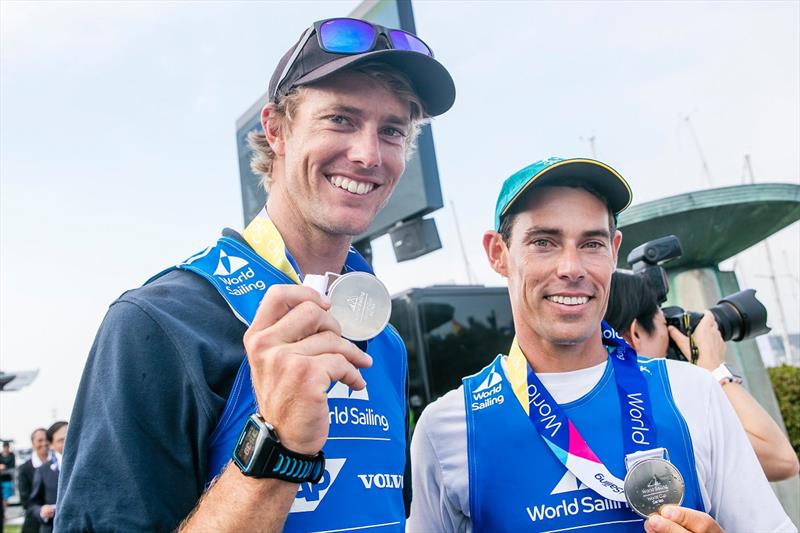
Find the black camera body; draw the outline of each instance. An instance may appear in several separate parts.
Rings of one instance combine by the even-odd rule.
[[[652,289],[659,305],[665,302],[669,289],[669,284],[667,274],[661,264],[682,255],[682,248],[679,239],[673,235],[664,237],[647,242],[637,247],[628,254],[627,261],[634,273],[642,277]]]
[[[717,304],[709,309],[715,319],[723,340],[736,342],[768,333],[770,329],[766,324],[768,311],[756,297],[754,289],[746,289],[720,299]],[[653,291],[659,305],[664,303],[669,290],[668,274],[660,264],[682,255],[682,248],[679,240],[674,234],[641,244],[631,252],[626,259],[636,275],[641,275]],[[674,326],[682,333],[690,337],[702,318],[704,314],[696,311],[687,311],[678,306],[662,307],[668,325]],[[669,357],[684,360],[674,343],[670,341]]]

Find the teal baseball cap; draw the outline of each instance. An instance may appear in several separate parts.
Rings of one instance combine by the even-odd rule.
[[[552,157],[536,162],[518,171],[504,181],[495,208],[495,230],[499,231],[502,218],[507,214],[515,203],[533,186],[557,186],[560,180],[568,179],[571,181],[584,182],[607,200],[608,205],[615,217],[630,205],[632,198],[632,192],[626,180],[615,170],[608,165],[597,160],[582,158],[565,159],[557,157]]]

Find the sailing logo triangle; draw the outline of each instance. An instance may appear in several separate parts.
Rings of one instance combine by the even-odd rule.
[[[360,391],[356,391],[344,384],[337,381],[329,391],[328,394],[328,399],[348,399],[369,400],[368,392],[366,387]]]
[[[579,482],[575,475],[571,471],[567,470],[560,480],[552,490],[550,495],[556,495],[579,490],[583,490],[587,488],[582,482]]]
[[[491,388],[500,383],[502,379],[500,375],[496,371],[493,367],[489,374],[486,378],[473,392],[477,393]]]
[[[237,256],[229,256],[224,250],[220,250],[220,255],[218,264],[214,274],[216,276],[228,276],[241,269],[249,264],[245,259]]]

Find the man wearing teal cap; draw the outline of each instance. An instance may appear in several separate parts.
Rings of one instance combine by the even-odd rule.
[[[733,410],[713,377],[687,363],[641,358],[603,320],[622,235],[616,228],[616,216],[631,203],[631,190],[624,178],[610,166],[595,160],[548,158],[522,169],[504,181],[496,206],[494,229],[485,233],[483,243],[491,267],[507,279],[516,335],[507,355],[500,355],[479,373],[463,378],[463,384],[426,408],[416,427],[411,447],[414,498],[407,531],[679,531],[720,531],[720,525],[732,531],[796,531],[770,488]]]

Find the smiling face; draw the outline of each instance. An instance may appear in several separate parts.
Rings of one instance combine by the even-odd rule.
[[[32,439],[32,446],[34,450],[40,458],[46,457],[49,451],[49,444],[46,437],[46,430],[38,430],[33,434]]]
[[[497,232],[487,232],[483,241],[493,269],[507,277],[515,324],[519,337],[525,338],[538,349],[551,351],[560,347],[582,345],[591,339],[600,342],[600,323],[605,313],[611,278],[621,240],[621,232],[610,235],[608,210],[601,200],[583,189],[567,187],[543,187],[527,200],[527,207],[516,215],[508,245]]]
[[[306,88],[290,126],[283,131],[273,131],[268,135],[276,157],[268,210],[273,218],[283,218],[295,226],[332,235],[355,236],[365,231],[378,212],[387,202],[405,167],[406,138],[411,132],[410,106],[378,81],[362,73],[344,72],[333,76],[323,82]]]

